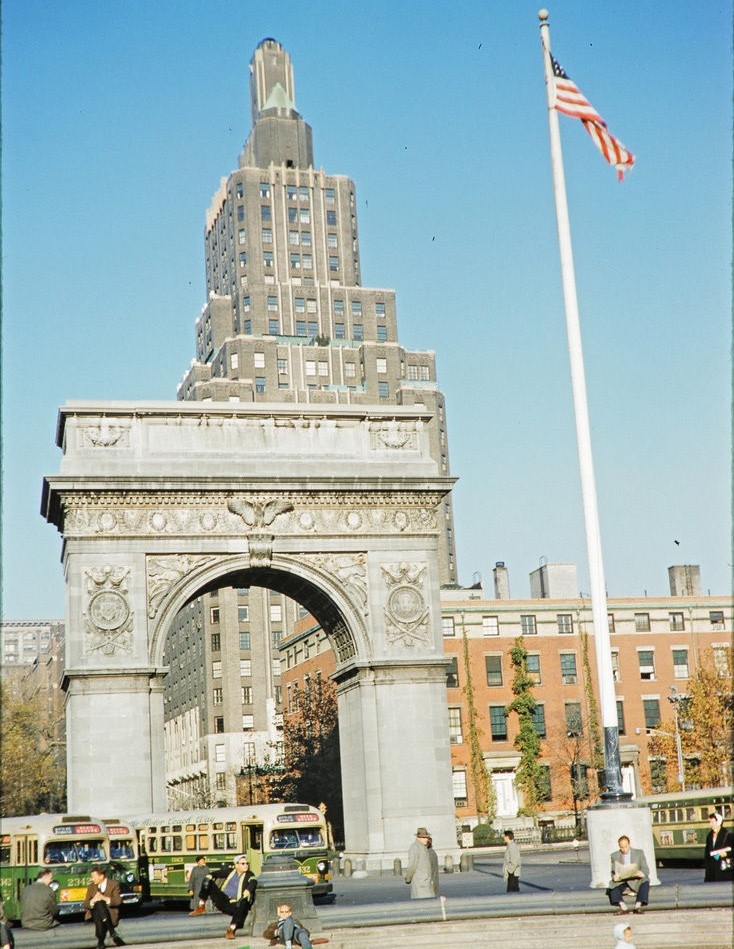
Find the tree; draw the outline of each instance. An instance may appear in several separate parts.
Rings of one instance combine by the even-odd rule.
[[[463,650],[465,680],[466,684],[463,690],[467,700],[467,708],[470,751],[470,771],[475,800],[476,809],[478,817],[483,818],[489,823],[494,819],[496,811],[496,802],[493,785],[488,775],[479,740],[482,731],[477,724],[477,719],[467,633],[465,626],[462,620]]]
[[[518,637],[509,653],[515,672],[512,685],[512,691],[515,697],[506,707],[506,713],[514,712],[518,717],[518,731],[514,743],[520,754],[520,761],[515,776],[515,784],[523,792],[524,802],[522,810],[529,815],[535,814],[543,797],[546,783],[544,770],[539,762],[540,754],[540,739],[537,732],[533,716],[537,703],[532,693],[534,683],[527,672],[527,651],[523,645],[522,638]]]
[[[731,650],[720,652],[718,665],[710,648],[701,655],[697,667],[688,681],[688,688],[678,704],[679,732],[682,749],[686,787],[718,787],[730,782],[732,733],[734,726],[734,710],[732,702],[732,679]],[[665,759],[667,784],[668,790],[678,790],[677,773],[677,754],[675,738],[675,719],[660,724],[649,742],[649,753]]]
[[[333,829],[334,840],[343,841],[343,810],[337,700],[335,685],[319,676],[307,682],[305,688],[294,693],[296,708],[284,715],[284,751],[282,774],[273,776],[271,784],[273,796],[281,800],[307,803],[317,807],[324,803]]]
[[[2,754],[0,758],[0,811],[6,816],[23,815],[64,810],[66,801],[66,769],[58,754],[52,731],[53,724],[45,720],[46,715],[38,695],[27,700],[3,686],[0,692],[0,702],[2,713]]]

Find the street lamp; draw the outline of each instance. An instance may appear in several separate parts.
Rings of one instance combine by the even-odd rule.
[[[675,736],[677,757],[677,768],[678,766],[677,780],[681,787],[682,792],[686,790],[681,738],[679,724],[679,704],[684,698],[675,686],[669,686],[671,694],[667,700],[673,705],[674,713]]]

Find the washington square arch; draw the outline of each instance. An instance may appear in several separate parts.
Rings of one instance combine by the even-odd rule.
[[[60,410],[57,442],[64,451],[59,474],[44,480],[43,513],[62,533],[67,602],[68,805],[71,811],[95,813],[103,801],[106,812],[133,814],[165,809],[163,734],[163,649],[167,630],[177,611],[193,598],[224,581],[264,585],[287,593],[313,613],[328,635],[335,653],[347,852],[378,866],[403,853],[418,823],[430,826],[437,849],[454,849],[455,837],[439,599],[439,509],[453,482],[440,474],[428,448],[428,413],[415,409],[173,403],[69,403]]]

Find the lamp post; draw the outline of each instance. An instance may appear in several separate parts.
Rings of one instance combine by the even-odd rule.
[[[676,749],[677,757],[677,769],[678,767],[677,779],[682,791],[686,791],[683,754],[679,723],[679,704],[684,698],[675,686],[670,686],[671,695],[668,697],[668,701],[673,705]]]

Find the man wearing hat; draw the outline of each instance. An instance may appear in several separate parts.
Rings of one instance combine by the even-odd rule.
[[[416,840],[410,846],[408,854],[408,865],[404,881],[411,886],[411,899],[433,898],[438,896],[438,858],[431,845],[431,837],[426,827],[418,827],[416,834]]]
[[[224,938],[235,939],[235,930],[242,927],[252,905],[256,886],[256,878],[249,868],[249,862],[245,853],[235,856],[234,865],[224,865],[213,874],[207,874],[199,892],[199,905],[188,915],[197,916],[205,913],[207,899],[211,899],[213,903],[219,911],[231,916],[231,921]],[[224,881],[218,884],[215,880]]]
[[[729,879],[728,871],[732,857],[732,846],[733,842],[731,833],[723,827],[723,816],[721,812],[715,811],[708,815],[710,830],[706,838],[704,858],[705,875],[704,882]]]

